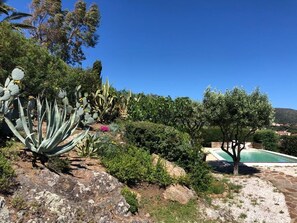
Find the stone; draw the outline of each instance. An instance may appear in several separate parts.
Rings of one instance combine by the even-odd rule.
[[[156,165],[159,159],[160,159],[169,175],[174,178],[177,178],[186,176],[186,171],[182,168],[173,163],[166,160],[155,154],[152,154],[153,164],[154,165]]]
[[[10,219],[9,211],[6,205],[6,201],[4,197],[0,196],[0,222],[5,222],[9,223],[10,222],[9,218]]]
[[[164,192],[163,195],[164,199],[169,200],[176,201],[182,204],[187,204],[190,200],[195,198],[196,195],[194,191],[184,186],[177,184],[169,186]]]
[[[10,216],[4,198],[0,196],[0,222],[34,222],[38,223],[45,222],[55,222],[59,223],[72,222],[95,222],[130,223],[134,221],[141,223],[150,222],[144,215],[143,219],[133,215],[129,211],[129,205],[121,194],[121,190],[123,186],[118,180],[107,173],[103,172],[85,169],[78,169],[73,171],[73,175],[58,175],[46,169],[40,170],[31,170],[34,172],[29,174],[25,172],[21,174],[17,174],[17,179],[20,185],[15,193],[24,199],[24,201],[29,207],[25,215],[18,212]]]

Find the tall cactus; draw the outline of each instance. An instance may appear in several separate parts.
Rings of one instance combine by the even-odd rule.
[[[121,94],[119,97],[118,103],[119,115],[121,119],[127,119],[128,117],[128,108],[132,94],[130,90],[129,93]]]
[[[97,90],[95,94],[93,94],[94,102],[94,109],[98,116],[97,120],[101,122],[105,122],[106,121],[105,118],[107,116],[111,116],[116,112],[116,108],[115,104],[116,100],[115,94],[114,96],[111,91],[111,87],[108,81],[107,80],[105,84],[102,84],[102,89]]]
[[[78,136],[66,143],[61,145],[68,137],[74,133],[79,122],[79,119],[77,115],[77,111],[74,112],[68,120],[66,120],[67,112],[65,106],[63,111],[60,112],[56,102],[52,105],[46,101],[45,108],[38,98],[37,101],[37,127],[35,130],[29,109],[27,113],[27,117],[25,117],[25,113],[20,101],[18,99],[18,104],[21,122],[26,136],[25,138],[19,133],[13,124],[9,119],[5,118],[7,124],[11,130],[20,141],[33,153],[34,157],[32,164],[35,165],[37,159],[40,159],[43,164],[47,159],[48,157],[57,156],[67,152],[74,148],[78,142],[84,138],[88,131],[81,132]],[[42,133],[42,126],[46,116],[46,133]]]

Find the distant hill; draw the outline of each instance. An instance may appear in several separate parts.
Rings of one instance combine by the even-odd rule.
[[[297,124],[297,110],[285,108],[275,108],[275,123],[286,124]]]

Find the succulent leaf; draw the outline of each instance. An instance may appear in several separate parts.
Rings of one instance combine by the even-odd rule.
[[[0,96],[0,101],[4,101],[8,100],[11,96],[11,94],[9,90],[8,89],[4,91],[4,94],[1,98]]]
[[[17,68],[15,68],[12,72],[12,76],[13,80],[22,80],[24,77],[24,73],[21,69]]]
[[[18,94],[20,90],[18,85],[15,84],[11,82],[10,83],[8,86],[9,91],[10,89],[10,94],[13,96]]]

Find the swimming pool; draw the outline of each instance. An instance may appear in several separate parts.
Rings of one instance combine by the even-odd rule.
[[[289,156],[287,155],[274,152],[265,150],[253,149],[244,149],[241,153],[241,158],[240,162],[247,164],[256,165],[274,164],[283,165],[297,165],[297,157]],[[220,149],[215,149],[217,150],[212,150],[211,153],[219,160],[223,160],[229,162],[233,162],[232,158],[226,153]]]

